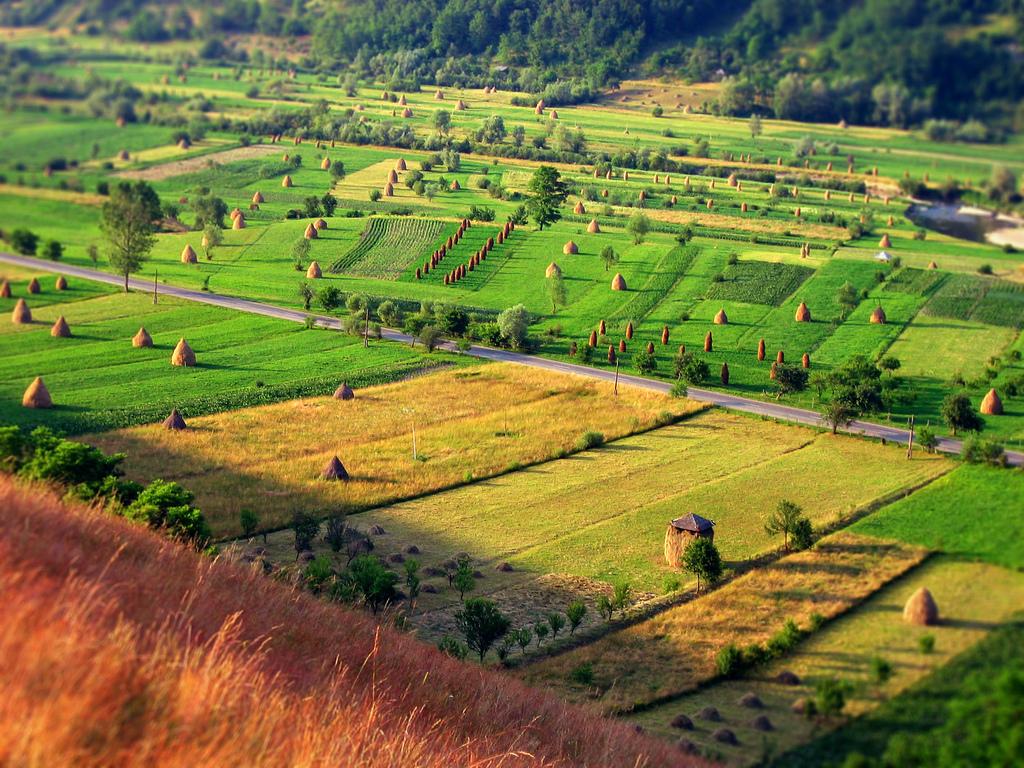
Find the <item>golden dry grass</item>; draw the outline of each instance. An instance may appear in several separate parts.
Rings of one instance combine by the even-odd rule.
[[[569,699],[582,700],[594,697],[593,690],[568,683],[569,672],[583,663],[592,663],[599,707],[606,712],[625,711],[637,706],[688,691],[715,676],[715,655],[729,642],[740,646],[767,641],[790,618],[805,627],[812,612],[828,617],[842,613],[924,559],[928,551],[918,547],[842,532],[829,537],[809,551],[794,554],[754,570],[718,590],[573,651],[526,668],[521,676],[530,683],[556,689]]]
[[[0,638],[0,764],[28,766],[297,766],[452,766],[696,765],[702,763],[634,732],[628,725],[609,722],[493,672],[463,664],[375,622],[373,617],[298,593],[252,570],[202,556],[100,511],[61,504],[56,495],[39,487],[23,487],[0,475],[0,596],[5,608]]]
[[[787,220],[746,218],[728,215],[716,214],[705,211],[695,212],[667,209],[651,209],[645,211],[651,219],[680,224],[696,223],[710,228],[726,230],[739,230],[756,233],[781,234],[794,229],[794,224]],[[810,223],[801,223],[799,227],[801,236],[812,238],[837,241],[846,238],[845,230],[835,227]],[[713,197],[713,192],[707,193]]]
[[[264,527],[284,524],[294,510],[355,510],[389,503],[498,473],[514,465],[542,461],[561,451],[572,449],[582,433],[593,429],[612,439],[654,426],[663,413],[686,414],[703,408],[696,403],[628,387],[613,398],[610,385],[509,364],[440,373],[359,391],[353,401],[341,402],[328,397],[298,400],[193,419],[184,413],[190,429],[173,434],[154,424],[84,438],[108,452],[125,451],[127,475],[141,481],[156,478],[179,481],[193,492],[217,535],[237,533],[239,512],[245,507],[258,511]],[[320,481],[319,472],[337,454],[353,478],[348,484]],[[418,461],[412,458],[412,429],[415,422]]]

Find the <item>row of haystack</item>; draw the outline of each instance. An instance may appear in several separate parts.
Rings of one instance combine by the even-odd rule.
[[[41,285],[38,278],[34,277],[29,280],[26,290],[28,294],[39,294],[42,290]],[[10,282],[5,279],[0,284],[0,298],[12,298],[13,291]],[[67,290],[68,285],[64,276],[60,275],[55,279],[55,291],[61,291]]]
[[[416,279],[420,279],[430,273],[460,241],[471,225],[470,219],[462,219],[455,233],[447,238],[446,242],[438,249],[434,251],[429,260],[421,267],[417,267],[415,274]],[[486,255],[486,251],[476,253],[480,258],[473,263],[474,268]],[[459,270],[455,269],[445,277],[445,285],[450,282],[449,277]],[[489,250],[493,245],[493,239],[488,239],[489,246],[484,246]]]

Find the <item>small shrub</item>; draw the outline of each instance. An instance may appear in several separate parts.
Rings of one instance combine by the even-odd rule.
[[[993,275],[993,269],[991,265],[986,263],[979,266],[977,270],[979,274],[986,275]]]
[[[449,636],[445,635],[438,644],[438,649],[442,652],[456,659],[463,660],[467,657],[469,650],[467,646],[461,643],[456,639]]]
[[[920,652],[925,655],[933,653],[935,646],[935,636],[931,634],[924,634],[918,640],[918,647]]]
[[[576,450],[587,450],[599,447],[603,445],[605,441],[605,437],[602,433],[594,431],[587,431],[581,435],[576,444]]]
[[[581,685],[588,686],[592,685],[594,680],[593,662],[585,662],[571,670],[568,677],[570,682]]]
[[[871,678],[874,683],[879,686],[884,684],[892,677],[893,671],[892,664],[882,657],[874,656],[871,660]]]
[[[720,649],[716,656],[716,668],[718,673],[723,676],[728,677],[738,674],[744,666],[744,656],[742,652],[735,644],[730,643]]]

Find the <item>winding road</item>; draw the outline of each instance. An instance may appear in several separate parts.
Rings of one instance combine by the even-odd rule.
[[[689,398],[727,409],[814,427],[824,427],[821,415],[815,411],[709,390],[690,387],[688,393]],[[304,324],[309,313],[255,301],[168,285],[159,285],[159,294]],[[582,376],[611,383],[617,378],[614,371],[552,360],[507,350],[473,345],[464,353],[486,360],[514,363],[551,371]],[[122,277],[97,270],[47,261],[31,257],[0,252],[0,261],[26,268],[71,276],[121,287],[124,281]],[[905,429],[858,420],[840,428],[840,432],[906,444],[910,433]],[[666,382],[632,375],[618,374],[618,382],[668,394],[672,385]],[[960,454],[963,442],[951,438],[939,438],[938,451],[950,454]],[[390,341],[410,343],[413,338],[396,330],[384,329],[381,337]],[[340,331],[340,319],[314,315],[318,326]],[[145,292],[152,291],[152,283],[130,277],[129,288]],[[1015,466],[1024,466],[1024,453],[1007,450],[1007,459]],[[445,343],[440,348],[456,352],[454,344]]]

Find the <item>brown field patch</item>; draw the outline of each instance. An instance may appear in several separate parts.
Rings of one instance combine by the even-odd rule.
[[[124,171],[116,175],[121,177],[149,181],[160,181],[177,176],[200,171],[206,168],[210,163],[223,164],[259,157],[280,152],[280,146],[264,144],[256,144],[246,147],[240,147],[213,153],[190,157],[156,165],[143,169]]]

